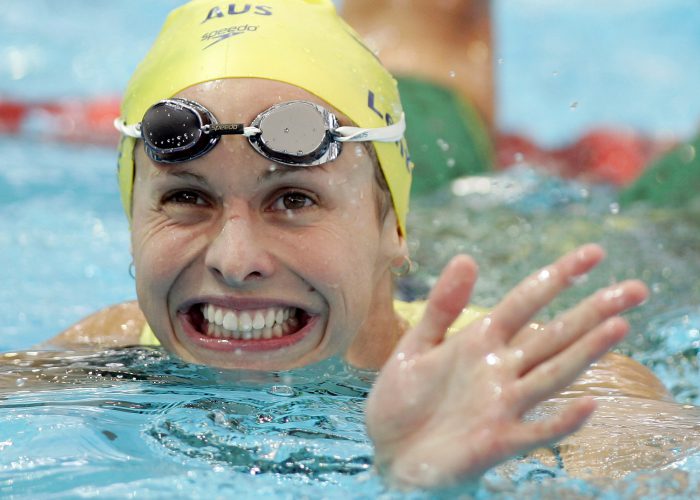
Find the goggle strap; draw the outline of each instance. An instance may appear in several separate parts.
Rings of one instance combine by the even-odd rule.
[[[128,125],[119,118],[116,118],[113,123],[114,126],[117,131],[126,136],[138,139],[142,137],[141,130],[141,122],[133,125]]]
[[[333,132],[335,140],[339,142],[363,142],[367,141],[386,142],[397,142],[403,138],[406,127],[405,115],[402,113],[400,121],[394,124],[385,127],[375,128],[368,128],[352,127],[346,126],[337,128]]]
[[[261,129],[260,129],[256,127],[248,126],[243,128],[243,135],[246,137],[250,137],[256,135],[258,135],[262,133]]]

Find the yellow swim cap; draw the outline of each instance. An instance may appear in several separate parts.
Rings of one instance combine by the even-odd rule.
[[[121,120],[130,125],[140,122],[148,108],[160,100],[172,97],[184,89],[203,82],[227,78],[259,78],[279,81],[299,87],[321,98],[363,128],[381,127],[400,120],[402,111],[396,82],[371,51],[366,48],[352,29],[339,17],[331,0],[265,0],[260,3],[253,1],[231,3],[213,0],[194,0],[170,13],[162,30],[150,51],[134,73],[124,96]],[[412,167],[405,140],[394,143],[374,143],[380,165],[388,184],[401,231],[405,235]],[[135,139],[123,136],[119,148],[119,181],[123,205],[130,218],[134,172],[134,153]]]

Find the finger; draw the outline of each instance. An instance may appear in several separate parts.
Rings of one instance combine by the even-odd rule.
[[[420,322],[405,336],[405,341],[417,350],[421,350],[432,347],[442,341],[448,328],[461,313],[468,303],[477,275],[477,265],[471,258],[465,255],[458,255],[447,264],[429,295],[425,312]]]
[[[518,381],[522,403],[520,411],[523,413],[540,401],[552,396],[556,392],[562,390],[573,382],[587,367],[624,338],[629,329],[627,321],[620,317],[613,317],[602,323],[564,350],[546,361],[536,366]]]
[[[543,307],[573,282],[574,278],[586,273],[601,261],[605,253],[599,245],[589,244],[581,247],[565,255],[553,264],[544,268],[533,274],[518,284],[494,309],[491,315],[491,331],[506,343]]]
[[[526,452],[540,447],[549,445],[578,430],[586,421],[597,407],[593,398],[586,397],[577,399],[570,403],[557,415],[533,422],[525,422],[511,430],[510,440],[517,449],[516,453]]]
[[[588,297],[576,306],[555,319],[537,332],[527,328],[511,342],[511,346],[521,352],[519,374],[524,374],[534,366],[563,350],[587,332],[591,330],[609,318],[619,314],[630,308],[641,304],[648,296],[648,289],[641,281],[630,280],[599,291]]]

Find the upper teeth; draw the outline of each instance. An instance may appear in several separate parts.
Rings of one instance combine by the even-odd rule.
[[[279,337],[288,332],[291,326],[291,320],[295,320],[295,308],[272,308],[253,310],[233,310],[217,307],[210,304],[206,304],[201,306],[203,315],[209,324],[206,333],[218,337],[228,337],[248,339],[253,339]]]

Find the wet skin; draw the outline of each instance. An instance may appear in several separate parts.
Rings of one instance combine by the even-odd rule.
[[[185,360],[225,368],[286,369],[311,363],[347,351],[359,365],[371,364],[376,354],[360,354],[370,336],[377,352],[390,350],[392,336],[383,334],[399,329],[392,309],[390,263],[405,251],[393,215],[379,221],[374,165],[362,145],[348,144],[338,159],[330,164],[307,168],[286,168],[259,155],[242,136],[225,136],[211,152],[195,160],[174,165],[155,164],[137,145],[133,209],[132,242],[138,299],[144,315],[164,346]],[[280,83],[260,80],[234,79],[196,85],[177,95],[202,103],[223,123],[250,123],[257,114],[276,103],[300,98],[328,106],[303,90]],[[239,322],[251,322],[257,312],[288,310],[295,319],[285,324],[285,335],[268,339],[222,338],[208,333],[202,305],[237,313]]]

